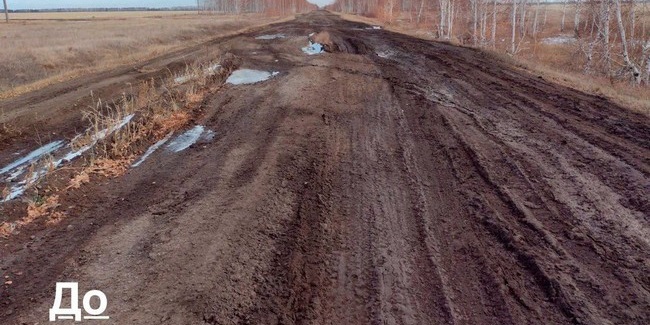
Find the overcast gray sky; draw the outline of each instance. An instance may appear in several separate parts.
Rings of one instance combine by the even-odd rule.
[[[187,6],[196,5],[196,0],[7,0],[10,9],[41,9],[64,8],[95,8],[118,7],[148,7],[157,8],[164,7]],[[322,6],[333,2],[335,0],[307,0],[310,2]]]

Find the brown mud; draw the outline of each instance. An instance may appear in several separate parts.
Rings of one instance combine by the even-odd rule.
[[[243,68],[281,72],[275,78],[253,85],[227,85],[207,99],[196,122],[217,133],[214,139],[175,154],[161,151],[122,177],[95,182],[61,197],[67,217],[58,225],[34,224],[0,241],[0,271],[12,284],[0,286],[0,324],[46,323],[56,281],[77,281],[83,292],[96,288],[107,294],[109,324],[650,324],[650,125],[648,118],[601,98],[563,87],[512,67],[478,50],[426,41],[347,21],[326,12],[316,12],[252,32],[214,40],[210,45],[167,56],[144,65],[167,66],[208,48],[241,56]],[[42,133],[73,134],[80,126],[77,101],[91,89],[104,94],[119,94],[129,80],[152,77],[127,68],[51,87],[0,104],[18,126],[38,123]],[[309,56],[300,51],[310,33],[326,30],[341,51]],[[30,132],[4,140],[0,156],[5,163],[15,148],[29,142]],[[254,39],[263,34],[285,34],[286,38],[270,40]],[[39,120],[29,120],[34,111],[42,112]]]

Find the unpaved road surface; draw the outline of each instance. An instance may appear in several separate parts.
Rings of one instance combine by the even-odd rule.
[[[647,116],[633,113],[604,99],[562,87],[493,59],[478,50],[425,41],[347,21],[326,12],[315,12],[290,21],[216,41],[205,47],[231,52],[242,58],[242,67],[279,72],[273,79],[252,85],[228,85],[210,96],[196,122],[215,132],[215,137],[175,154],[160,151],[122,177],[94,182],[66,196],[62,208],[68,215],[59,225],[35,224],[0,242],[1,272],[11,283],[0,288],[0,324],[46,324],[56,281],[78,281],[81,293],[97,288],[108,296],[107,324],[650,324],[650,125]],[[74,88],[58,87],[0,105],[11,111],[54,98],[68,114],[42,121],[40,127],[59,134],[74,134],[75,109],[60,104],[79,97]],[[309,33],[328,30],[343,51],[309,56],[301,52]],[[5,142],[2,156],[5,162],[12,146],[28,142],[24,137]],[[126,76],[117,71],[110,83],[98,85],[96,91],[115,86]],[[283,34],[287,37],[263,41],[255,36]]]

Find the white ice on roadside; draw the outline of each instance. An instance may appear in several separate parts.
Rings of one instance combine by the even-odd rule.
[[[309,55],[313,55],[322,53],[323,52],[323,48],[321,44],[319,43],[314,43],[310,41],[310,42],[309,46],[305,47],[302,48],[302,51],[307,54]]]
[[[279,74],[279,72],[270,72],[257,70],[247,69],[240,69],[233,72],[228,78],[225,82],[235,85],[248,84],[252,84],[263,81],[267,80]]]
[[[9,194],[3,198],[2,202],[6,202],[15,199],[23,194],[30,184],[34,184],[48,173],[52,169],[58,168],[62,164],[73,160],[96,145],[101,140],[105,138],[112,133],[120,129],[130,122],[134,115],[134,113],[126,116],[117,124],[102,130],[92,135],[90,143],[76,150],[71,150],[62,157],[52,161],[47,165],[25,176],[23,180],[17,183],[9,189]],[[64,141],[55,141],[27,155],[26,157],[39,150],[47,151],[47,153],[42,154],[36,159],[29,160],[29,163],[34,163],[44,155],[53,153],[62,147]],[[25,166],[22,166],[14,171],[7,180],[12,181],[22,174]],[[58,144],[50,147],[46,150],[41,149],[54,143]],[[72,142],[81,137],[76,136]],[[65,147],[71,147],[70,145]]]
[[[16,160],[8,165],[0,169],[0,174],[3,174],[13,170],[23,165],[36,161],[42,157],[55,151],[61,147],[64,143],[61,139],[47,144],[33,151],[21,158]]]
[[[25,171],[26,166],[24,165],[17,168],[9,174],[9,175],[6,180],[10,182],[18,178],[18,176],[22,175]]]
[[[141,164],[153,153],[170,139],[174,132],[170,132],[169,134],[148,148],[148,149],[139,160],[131,165],[133,167],[137,167]]]
[[[262,35],[255,37],[255,39],[260,40],[271,40],[275,39],[284,38],[287,36],[283,34],[272,34],[270,35]]]
[[[64,162],[68,162],[80,156],[87,151],[96,145],[99,141],[104,139],[108,135],[120,129],[130,122],[134,115],[135,114],[131,114],[126,116],[117,124],[108,128],[102,130],[92,135],[90,143],[76,150],[72,150],[61,159],[55,162],[55,167]]]
[[[186,149],[196,142],[201,136],[205,129],[204,126],[197,125],[177,137],[173,140],[167,145],[167,149],[174,152],[179,152]]]
[[[570,44],[575,42],[576,38],[572,36],[568,35],[557,35],[559,36],[550,37],[542,39],[542,43],[544,44],[551,45]]]
[[[26,185],[24,184],[27,182],[21,182],[16,186],[12,187],[9,191],[9,194],[5,197],[3,198],[2,202],[7,202],[16,198],[22,195],[26,189]]]

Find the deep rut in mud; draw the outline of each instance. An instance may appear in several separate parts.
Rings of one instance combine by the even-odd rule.
[[[648,118],[601,98],[563,87],[512,67],[480,51],[421,40],[341,19],[326,12],[315,12],[258,31],[222,39],[212,46],[240,57],[244,68],[280,72],[274,78],[252,85],[230,85],[209,96],[196,123],[215,131],[215,138],[176,154],[158,153],[120,178],[95,182],[62,198],[64,206],[76,206],[59,225],[33,224],[11,238],[1,239],[0,268],[14,283],[0,288],[1,324],[46,322],[56,281],[78,281],[83,289],[100,289],[109,297],[109,323],[134,324],[650,324],[650,197],[650,126]],[[309,56],[300,51],[310,33],[327,30],[339,51]],[[287,35],[277,39],[255,39],[261,35]]]

